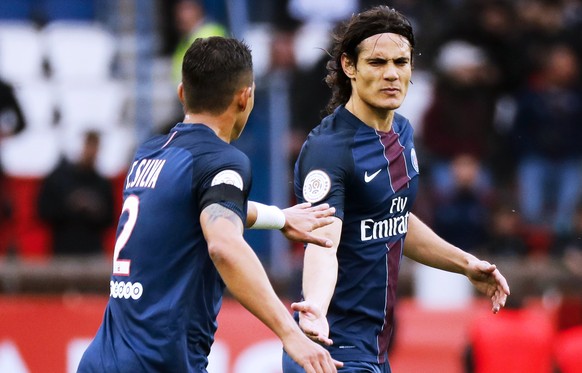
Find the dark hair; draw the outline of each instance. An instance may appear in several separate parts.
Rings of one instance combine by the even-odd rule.
[[[252,64],[252,58],[250,49],[244,42],[231,38],[217,37],[197,38],[189,48],[184,57],[182,67],[182,81],[184,88],[185,104],[187,110],[195,113],[204,112],[219,114],[226,110],[237,90],[245,86],[251,86],[253,81]]]
[[[412,26],[408,19],[401,13],[387,6],[381,5],[354,15],[340,26],[333,35],[333,46],[331,52],[331,57],[327,64],[328,74],[324,80],[332,90],[332,96],[326,108],[327,112],[331,113],[338,106],[346,103],[349,99],[352,92],[350,79],[344,74],[341,64],[342,55],[346,54],[356,65],[360,50],[359,46],[361,42],[371,36],[383,33],[392,33],[400,35],[407,39],[413,51],[415,44]]]

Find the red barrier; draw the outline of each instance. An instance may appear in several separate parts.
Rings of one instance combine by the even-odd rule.
[[[0,372],[21,373],[65,373],[74,372],[81,356],[100,324],[107,298],[105,297],[70,295],[47,297],[18,297],[0,296]],[[422,309],[413,299],[400,299],[397,311],[397,323],[395,343],[390,359],[394,372],[422,372],[426,371],[456,373],[462,373],[462,354],[466,341],[466,333],[471,320],[485,312],[489,312],[489,305],[485,302],[476,302],[466,309],[432,310]],[[281,373],[281,344],[274,334],[236,302],[226,298],[218,319],[219,325],[215,343],[210,358],[209,373]]]
[[[0,372],[22,373],[67,372],[75,372],[78,361],[87,344],[93,336],[100,324],[107,298],[82,296],[66,296],[62,297],[0,297]],[[215,373],[244,372],[253,372],[276,373],[280,372],[281,344],[274,334],[237,303],[230,300],[225,300],[219,319],[219,329],[211,358],[209,370]]]
[[[70,297],[0,297],[0,371],[20,373],[21,372],[39,373],[44,372],[66,372],[75,370],[67,370],[68,348],[75,344],[76,340],[91,337],[97,329],[101,320],[106,300],[101,297]]]

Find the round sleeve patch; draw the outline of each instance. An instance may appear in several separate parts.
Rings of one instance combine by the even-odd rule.
[[[241,190],[243,190],[243,180],[240,174],[233,170],[222,170],[212,179],[211,186],[214,186],[220,184],[227,184],[232,185],[236,187]]]
[[[417,157],[416,152],[414,148],[412,148],[411,151],[411,162],[414,169],[418,174],[419,171],[419,166]]]
[[[320,170],[314,170],[308,173],[304,181],[303,190],[303,198],[308,202],[314,203],[319,201],[323,199],[329,192],[331,188],[331,181],[329,176],[324,171]]]

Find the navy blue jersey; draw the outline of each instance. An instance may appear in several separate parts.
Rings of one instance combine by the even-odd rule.
[[[413,130],[407,119],[396,113],[390,132],[380,132],[366,125],[341,105],[310,133],[301,151],[295,167],[295,191],[298,199],[316,204],[326,202],[336,208],[336,216],[344,221],[337,255],[339,266],[337,283],[327,314],[330,327],[330,338],[335,342],[329,349],[335,359],[347,361],[353,360],[383,363],[387,358],[387,351],[393,327],[393,317],[398,273],[408,226],[408,218],[417,192],[418,166],[413,141]]]
[[[180,123],[166,136],[158,136],[142,145],[137,152],[125,182],[123,211],[119,221],[110,288],[110,297],[101,326],[94,340],[85,353],[78,372],[204,372],[216,328],[216,318],[221,305],[224,285],[209,255],[199,219],[202,209],[212,203],[219,203],[235,212],[245,223],[247,199],[251,185],[250,161],[241,151],[218,138],[210,128],[201,124],[186,124]],[[222,187],[227,187],[227,192],[220,192]]]

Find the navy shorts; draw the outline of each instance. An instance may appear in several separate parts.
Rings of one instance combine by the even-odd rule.
[[[388,362],[381,364],[357,361],[344,361],[344,367],[339,369],[338,368],[338,373],[392,373]],[[299,365],[284,351],[283,352],[282,363],[283,373],[305,373],[305,370]]]

